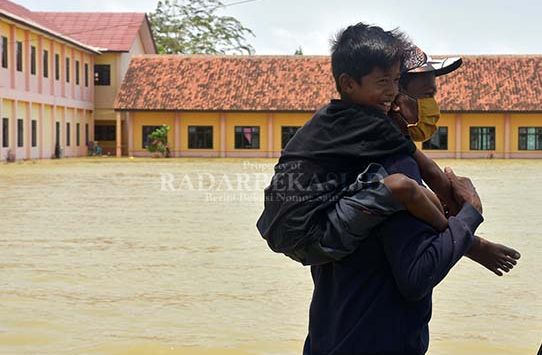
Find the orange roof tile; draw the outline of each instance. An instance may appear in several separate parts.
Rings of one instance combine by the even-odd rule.
[[[137,35],[139,30],[146,19],[145,13],[122,13],[78,12],[34,12],[42,20],[52,24],[64,34],[74,38],[81,42],[88,44],[106,51],[129,51]]]
[[[133,58],[118,95],[115,107],[119,109],[164,110],[188,110],[273,111],[313,111],[323,104],[335,94],[328,57],[296,56],[200,56],[170,55],[153,55],[149,56],[138,56]]]
[[[337,95],[331,73],[329,56],[214,56],[152,55],[134,57],[116,99],[115,106],[116,110],[249,111],[315,111]],[[542,56],[464,56],[464,66],[452,74],[437,78],[439,89],[438,99],[443,111],[542,111]]]
[[[542,56],[538,55],[481,55],[479,56],[463,56],[464,61],[463,66],[456,71],[447,75],[439,77],[437,81],[439,92],[437,97],[443,110],[452,111],[542,111]]]

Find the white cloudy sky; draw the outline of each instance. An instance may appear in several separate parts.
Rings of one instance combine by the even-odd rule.
[[[258,54],[292,54],[300,45],[306,54],[329,54],[329,38],[340,28],[360,21],[377,24],[387,29],[399,27],[411,36],[412,40],[430,54],[542,54],[542,0],[456,0],[452,1],[432,0],[333,0],[256,0],[253,2],[231,6],[224,9],[222,14],[236,17],[246,26],[252,29],[256,36],[249,39]],[[158,0],[97,0],[89,1],[67,0],[13,0],[31,10],[52,11],[126,11],[149,12],[155,9]],[[224,3],[231,3],[239,0],[223,0]]]

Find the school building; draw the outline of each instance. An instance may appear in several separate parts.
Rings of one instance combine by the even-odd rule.
[[[58,142],[64,157],[83,156],[87,155],[87,143],[96,139],[110,152],[115,152],[116,132],[110,130],[111,124],[115,127],[116,118],[113,103],[130,61],[135,54],[157,53],[147,17],[141,13],[93,13],[33,12],[11,1],[0,0],[0,159],[28,159],[51,158]]]
[[[231,157],[276,157],[297,129],[310,119],[313,113],[337,95],[331,73],[329,57],[321,56],[168,56],[146,55],[133,58],[115,103],[120,120],[128,125],[128,145],[128,154],[136,156],[145,155],[146,136],[159,125],[166,124],[172,128],[168,138],[174,156]],[[437,78],[442,115],[437,132],[431,140],[419,146],[431,156],[443,158],[542,158],[542,56],[502,56],[464,56],[464,64],[460,69],[446,76]]]
[[[34,12],[7,0],[0,1],[0,158],[31,159],[52,158],[56,146],[60,146],[65,157],[86,156],[88,141],[98,141],[106,153],[119,156],[147,156],[148,135],[162,124],[171,126],[167,142],[174,157],[277,157],[286,143],[315,111],[337,96],[328,56],[209,56],[157,55],[147,16],[141,13],[76,13]],[[464,65],[454,73],[437,79],[439,89],[438,98],[443,113],[436,136],[419,147],[433,157],[462,158],[542,158],[542,55],[495,55],[491,56],[464,56]]]

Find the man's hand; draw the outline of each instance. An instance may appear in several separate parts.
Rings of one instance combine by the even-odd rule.
[[[388,116],[394,120],[394,121],[404,134],[408,134],[408,130],[407,125],[416,123],[418,120],[418,110],[417,101],[413,98],[404,94],[399,93],[392,104],[392,108],[388,114]]]
[[[482,214],[483,210],[481,201],[471,180],[466,177],[456,176],[452,169],[447,166],[444,171],[450,181],[452,188],[453,193],[457,202],[461,205],[465,203],[469,203]]]

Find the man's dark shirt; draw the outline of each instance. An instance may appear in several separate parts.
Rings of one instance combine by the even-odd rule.
[[[449,219],[449,227],[444,233],[437,233],[432,227],[413,217],[407,212],[399,212],[391,217],[367,239],[363,240],[355,252],[340,261],[311,267],[314,284],[314,292],[310,308],[309,331],[303,351],[304,355],[370,354],[423,354],[427,351],[429,339],[428,324],[431,317],[432,290],[445,276],[471,245],[475,230],[482,221],[482,217],[470,204],[465,204],[459,214]],[[402,154],[380,161],[389,174],[402,173],[422,183],[419,169],[413,157]]]

